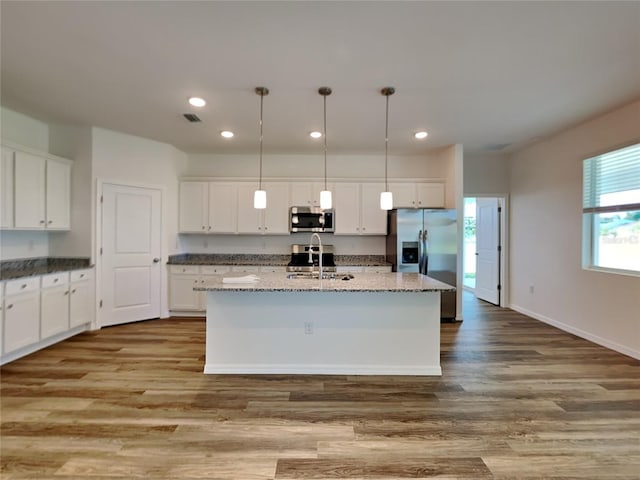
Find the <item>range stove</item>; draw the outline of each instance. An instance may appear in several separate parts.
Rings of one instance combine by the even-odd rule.
[[[287,266],[286,271],[301,274],[314,274],[319,272],[319,245],[311,245],[291,244],[291,259]],[[323,262],[323,273],[335,273],[336,269],[333,245],[323,245],[322,264]]]

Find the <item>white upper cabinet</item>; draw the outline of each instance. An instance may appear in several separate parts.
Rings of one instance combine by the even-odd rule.
[[[226,183],[195,181],[182,181],[180,185],[179,214],[179,231],[183,233],[236,233],[237,225],[237,185],[233,183]]]
[[[252,182],[240,184],[238,188],[238,234],[289,234],[288,225],[289,191],[289,184],[286,182],[267,182],[263,183],[262,188],[266,191],[267,199],[267,207],[263,210],[254,208],[253,203],[254,192],[258,186]]]
[[[324,190],[325,186],[324,182],[309,182],[304,181],[300,182],[291,182],[291,195],[290,206],[311,206],[320,207],[320,192]],[[327,183],[327,188],[332,192],[334,188],[334,183]]]
[[[238,186],[237,221],[237,232],[241,234],[258,234],[262,233],[264,215],[262,210],[254,208],[254,191],[258,188],[258,184],[253,182]],[[270,198],[267,190],[267,208],[270,208]],[[263,185],[263,189],[266,189],[266,185]]]
[[[335,235],[386,235],[387,212],[380,209],[379,202],[380,193],[384,190],[384,183],[340,183],[335,184],[335,198],[334,202],[336,211],[335,230]]]
[[[0,229],[11,228],[14,226],[14,150],[8,148],[2,145],[2,152],[0,167]]]
[[[393,208],[443,208],[445,205],[445,187],[444,183],[438,182],[422,182],[418,183],[410,182],[390,182],[389,188],[393,195]]]
[[[10,163],[11,151],[3,147],[3,184],[9,181],[4,177],[13,168],[13,207],[14,211],[13,228],[20,230],[42,229],[55,230],[70,230],[70,222],[71,162],[63,159],[55,159],[18,150],[13,151],[14,158],[12,168]],[[6,192],[8,185],[3,185],[2,199],[3,203],[2,210],[6,213],[5,203],[9,202]],[[9,221],[3,219],[3,228],[11,228]]]
[[[15,227],[19,229],[43,229],[46,225],[46,209],[45,205],[46,197],[45,187],[46,177],[46,159],[32,154],[17,151],[15,155],[14,173],[15,177],[14,190]]]
[[[70,202],[71,180],[71,168],[70,164],[47,159],[46,170],[46,228],[56,230],[66,230],[70,229]]]
[[[179,202],[179,231],[187,233],[207,233],[210,228],[208,218],[208,182],[191,181],[180,183]]]
[[[238,183],[227,183],[209,182],[209,211],[208,215],[210,230],[211,233],[215,233],[232,234],[237,232],[237,215],[238,187]]]

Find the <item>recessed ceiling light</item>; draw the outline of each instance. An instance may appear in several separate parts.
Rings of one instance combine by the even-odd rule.
[[[197,97],[192,97],[190,98],[189,99],[189,104],[195,107],[202,107],[206,105],[206,101],[204,99]]]
[[[429,134],[425,131],[419,131],[415,133],[414,136],[417,139],[423,139],[427,137],[428,135]]]
[[[221,131],[220,134],[222,137],[227,138],[232,138],[234,135],[235,134],[231,131]]]
[[[322,137],[322,133],[318,131],[313,131],[308,134],[312,137],[312,138],[317,139]]]

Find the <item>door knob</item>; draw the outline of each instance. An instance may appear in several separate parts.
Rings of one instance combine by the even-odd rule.
[[[161,259],[157,257],[156,256],[153,260],[154,263],[158,263],[160,260]]]

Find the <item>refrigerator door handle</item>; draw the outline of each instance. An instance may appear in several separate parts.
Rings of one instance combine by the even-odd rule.
[[[425,275],[429,274],[428,273],[428,230],[426,229],[425,228],[422,238],[423,265],[422,273]]]
[[[418,273],[422,273],[423,269],[423,259],[422,240],[423,236],[422,234],[422,230],[420,230],[418,234]]]

